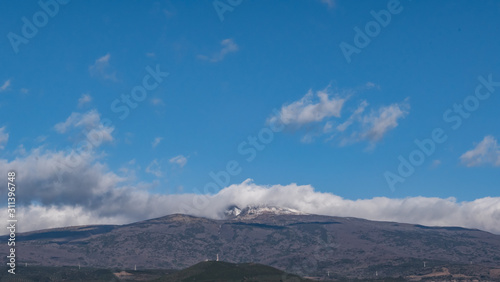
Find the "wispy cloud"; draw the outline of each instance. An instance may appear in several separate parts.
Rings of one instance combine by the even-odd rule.
[[[162,169],[161,165],[157,159],[155,159],[146,167],[145,171],[150,174],[154,175],[157,177],[162,177],[163,175]]]
[[[463,154],[460,158],[461,162],[468,167],[471,167],[485,165],[500,166],[500,147],[496,139],[492,136],[486,136],[483,140],[472,149]]]
[[[157,137],[153,140],[152,144],[152,148],[155,148],[158,144],[159,146],[159,143],[164,139],[161,137]]]
[[[315,122],[320,122],[330,117],[340,117],[343,106],[347,98],[345,97],[339,97],[339,95],[333,95],[328,87],[315,93],[310,89],[307,94],[300,99],[289,104],[283,105],[279,113],[269,118],[267,122],[270,123],[277,123],[294,128],[299,128],[307,124]]]
[[[336,127],[337,130],[341,132],[343,132],[351,125],[357,120],[358,120],[360,116],[364,111],[368,104],[366,101],[362,101],[358,107],[351,115],[348,119],[341,124]]]
[[[322,3],[328,6],[329,9],[330,7],[330,9],[335,7],[335,1],[333,0],[320,0],[321,2]]]
[[[111,67],[109,62],[111,57],[112,56],[108,53],[102,57],[98,58],[93,65],[90,66],[89,69],[91,76],[102,78],[102,79],[116,81],[116,73],[110,69],[112,68]]]
[[[162,99],[158,98],[152,98],[151,100],[151,104],[155,106],[161,106],[165,105]]]
[[[88,137],[96,138],[94,146],[96,146],[104,141],[110,142],[114,140],[113,139],[112,132],[114,131],[114,127],[105,126],[101,122],[100,118],[100,114],[96,110],[92,110],[83,114],[74,112],[63,122],[61,122],[55,125],[54,128],[57,132],[62,134],[67,132],[68,130],[76,128],[85,129],[85,132]]]
[[[410,106],[406,100],[401,103],[396,103],[389,106],[382,107],[368,115],[363,117],[362,122],[362,126],[364,127],[364,131],[360,134],[361,138],[369,140],[373,142],[379,141],[387,132],[394,128],[398,126],[398,120],[405,117],[409,112]]]
[[[398,126],[401,119],[408,115],[410,107],[407,97],[402,103],[395,103],[388,106],[381,106],[377,109],[373,109],[369,112],[365,113],[369,103],[365,100],[359,101],[354,110],[351,110],[349,117],[342,120],[342,112],[344,111],[345,105],[356,92],[355,89],[345,90],[343,95],[333,93],[329,86],[323,90],[315,92],[309,90],[305,96],[298,100],[288,104],[284,104],[278,112],[267,119],[267,124],[280,124],[293,131],[299,131],[303,136],[300,142],[309,143],[322,136],[327,136],[325,141],[337,142],[341,146],[364,141],[370,142],[372,147],[386,135],[390,131]],[[374,84],[368,82],[369,86],[362,88],[375,88]]]
[[[42,135],[35,138],[35,140],[36,142],[41,143],[45,141],[48,137],[49,136]]]
[[[198,59],[204,60],[215,63],[223,60],[227,54],[232,53],[238,51],[239,48],[237,44],[231,39],[225,39],[221,41],[221,46],[222,46],[221,50],[214,54],[210,56],[202,55],[198,55]]]
[[[10,86],[11,84],[11,80],[9,80],[11,79],[7,80],[2,84],[4,85],[0,86],[0,92],[6,91]]]
[[[169,160],[170,163],[175,164],[182,168],[183,167],[187,164],[187,158],[182,155],[179,155],[174,157]]]
[[[92,97],[89,94],[85,93],[86,94],[81,94],[83,95],[79,98],[78,103],[78,107],[81,107],[86,104],[92,101]]]
[[[432,165],[431,163],[431,168],[436,168],[441,165],[442,161],[441,163],[441,160],[433,160]]]
[[[9,138],[9,134],[7,133],[5,129],[6,128],[5,126],[0,128],[0,149],[4,149],[6,144],[7,144]]]

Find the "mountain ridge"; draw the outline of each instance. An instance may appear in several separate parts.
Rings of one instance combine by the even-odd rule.
[[[424,260],[429,267],[453,266],[463,271],[475,267],[485,273],[486,269],[500,268],[500,236],[483,231],[458,227],[431,227],[404,223],[372,221],[363,219],[296,213],[288,210],[259,207],[233,215],[217,220],[181,214],[174,214],[123,225],[91,225],[42,230],[18,234],[17,250],[21,263],[52,266],[73,265],[108,267],[129,267],[177,269],[188,267],[204,260],[215,260],[217,255],[224,261],[235,263],[255,262],[267,265],[302,276],[321,277],[330,272],[353,278],[371,278],[376,271],[381,276],[393,277],[421,273]]]

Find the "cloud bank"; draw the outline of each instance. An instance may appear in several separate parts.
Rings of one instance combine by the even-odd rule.
[[[212,195],[188,194],[153,194],[148,191],[148,184],[137,185],[126,175],[120,175],[111,171],[100,161],[99,156],[92,152],[84,154],[72,151],[65,152],[49,151],[39,148],[11,161],[0,159],[0,175],[6,175],[7,171],[16,170],[19,190],[16,196],[18,203],[18,215],[20,231],[26,231],[72,225],[97,224],[120,224],[177,213],[184,213],[196,216],[218,219],[223,217],[224,210],[231,205],[236,205],[242,208],[251,205],[268,205],[292,208],[308,213],[336,216],[357,217],[373,220],[392,221],[437,226],[457,226],[480,229],[500,234],[500,197],[488,197],[466,202],[458,202],[453,198],[443,199],[439,198],[415,197],[400,199],[381,197],[369,199],[349,200],[331,193],[317,192],[312,186],[295,184],[266,186],[256,184],[251,180],[229,186]],[[6,189],[0,191],[1,197],[5,197]]]

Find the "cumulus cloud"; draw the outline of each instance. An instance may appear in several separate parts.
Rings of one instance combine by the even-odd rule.
[[[96,77],[103,78],[101,79],[116,81],[116,74],[115,72],[111,70],[111,67],[109,62],[111,57],[109,53],[97,59],[93,65],[89,66],[89,71],[91,76]]]
[[[97,110],[91,110],[83,114],[74,112],[63,122],[57,124],[53,127],[57,132],[62,134],[66,132],[71,129],[77,129],[82,130],[81,134],[82,133],[87,136],[87,138],[91,139],[93,145],[96,146],[100,145],[103,141],[109,142],[113,141],[112,132],[114,131],[114,127],[108,126],[104,126],[101,122],[100,115]]]
[[[340,119],[346,103],[350,102],[350,98],[356,91],[354,90],[344,91],[349,94],[340,95],[332,93],[329,87],[315,93],[311,90],[302,98],[289,104],[284,104],[281,109],[267,119],[267,124],[280,124],[293,131],[301,131],[302,137],[300,142],[309,143],[322,136],[326,136],[324,141],[335,142],[342,146],[363,141],[369,141],[372,147],[379,141],[391,130],[397,127],[400,120],[408,115],[410,107],[407,97],[402,103],[395,103],[388,106],[381,106],[368,112],[369,103],[365,100],[358,102],[355,107],[349,107],[354,110],[346,109],[349,114],[348,119]],[[373,83],[368,83],[366,87],[371,88],[375,87]]]
[[[170,163],[175,164],[182,168],[184,166],[187,164],[187,158],[182,155],[179,155],[174,157],[169,160]]]
[[[10,80],[5,81],[3,85],[1,86],[0,87],[0,92],[6,91],[10,86],[11,84],[11,80],[9,79]]]
[[[485,165],[500,166],[500,147],[496,139],[492,136],[486,136],[483,140],[472,149],[463,154],[460,158],[461,162],[468,167],[471,167]]]
[[[307,124],[315,122],[320,122],[330,117],[340,117],[342,108],[347,98],[335,97],[330,91],[329,86],[323,90],[314,93],[310,89],[307,94],[300,99],[287,105],[283,105],[279,113],[269,118],[267,122],[270,123],[279,123],[288,126],[299,128]]]
[[[88,94],[81,94],[83,95],[79,98],[78,103],[78,107],[81,107],[86,104],[92,101],[92,97]]]
[[[152,145],[153,149],[154,148],[161,142],[163,138],[161,137],[157,137],[153,140]]]
[[[204,60],[215,63],[223,60],[227,54],[232,53],[238,51],[239,47],[238,46],[233,40],[234,39],[225,39],[221,41],[221,50],[214,54],[210,56],[202,55],[198,55],[198,59]]]
[[[9,138],[9,134],[5,131],[5,126],[0,128],[0,149],[4,149],[6,144],[7,144]]]

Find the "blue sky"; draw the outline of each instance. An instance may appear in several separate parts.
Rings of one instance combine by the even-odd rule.
[[[76,204],[66,199],[75,195],[67,185],[76,185],[74,181],[61,186],[67,193],[52,192],[50,199],[36,194],[56,186],[49,174],[61,174],[60,170],[40,171],[56,156],[63,158],[88,138],[86,132],[95,130],[103,141],[87,152],[84,165],[116,180],[108,189],[143,189],[150,195],[178,195],[203,192],[205,185],[213,181],[209,173],[223,171],[231,160],[237,161],[242,172],[230,177],[229,184],[240,184],[250,177],[258,185],[310,185],[318,193],[329,193],[351,200],[385,197],[392,199],[419,197],[455,198],[459,202],[498,196],[500,160],[498,116],[500,86],[495,86],[487,99],[469,98],[468,102],[478,103],[456,130],[454,104],[462,104],[482,84],[478,77],[500,83],[498,58],[500,25],[498,1],[389,1],[304,1],[242,2],[213,1],[43,1],[52,12],[43,23],[43,7],[37,2],[1,2],[0,49],[0,157],[3,170],[15,169],[36,196],[18,199],[25,205],[56,207]],[[406,159],[417,149],[414,140],[432,138],[432,131],[440,127],[447,137],[408,177],[391,188],[386,179],[387,171],[398,175],[399,155]],[[284,128],[250,161],[238,149],[241,143],[269,128],[273,122]],[[143,85],[145,79],[154,86],[136,106],[122,119],[123,111],[112,110],[112,103],[123,107],[122,96]],[[365,32],[369,25],[380,28],[365,47],[356,46],[356,27]],[[36,33],[20,43],[25,24],[23,17],[29,22],[42,21]],[[374,14],[391,15],[384,25],[374,24]],[[340,46],[346,43],[358,50],[346,58]],[[155,81],[148,68],[168,74]],[[63,172],[63,179],[80,172],[80,168]],[[93,197],[81,207],[94,207]],[[500,203],[497,199],[493,208],[498,212]],[[447,121],[442,115],[452,109]]]

